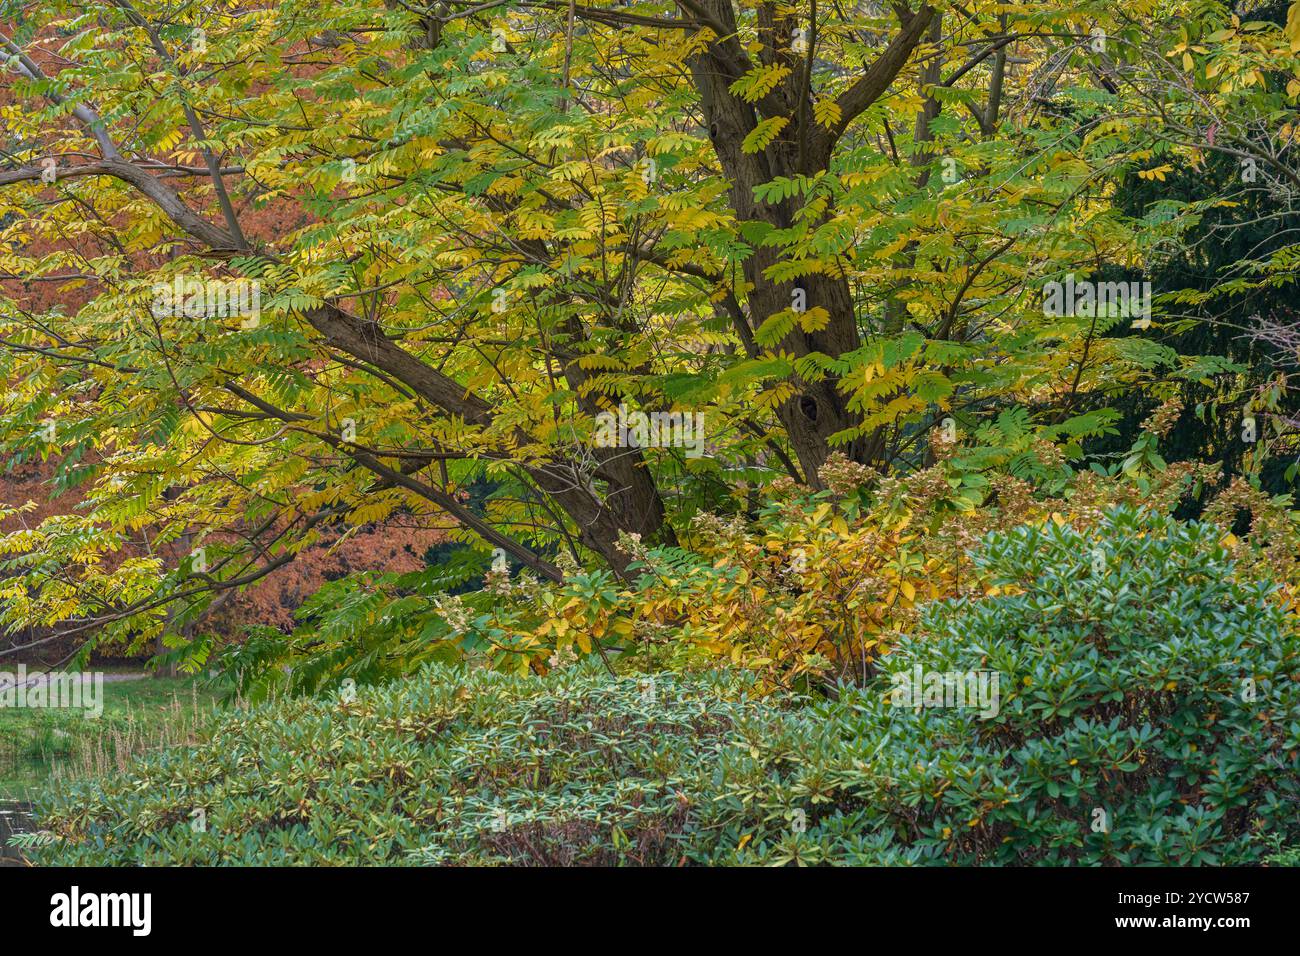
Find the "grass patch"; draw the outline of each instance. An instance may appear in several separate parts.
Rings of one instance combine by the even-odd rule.
[[[222,690],[207,677],[145,678],[104,681],[102,716],[93,719],[76,710],[11,708],[0,707],[0,801],[25,801],[51,783],[101,774],[124,767],[130,758],[161,747],[194,742],[194,727],[215,709]]]

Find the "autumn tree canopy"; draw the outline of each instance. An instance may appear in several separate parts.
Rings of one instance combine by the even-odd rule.
[[[500,0],[172,3],[167,0],[1,3],[4,75],[0,274],[0,450],[9,460],[56,459],[58,486],[84,489],[83,507],[4,536],[0,620],[139,645],[320,545],[390,517],[442,528],[554,581],[569,562],[626,571],[629,539],[690,548],[693,514],[752,511],[758,491],[778,477],[818,490],[833,455],[885,476],[929,464],[930,435],[944,429],[972,467],[1035,475],[1044,443],[1085,466],[1090,442],[1113,429],[1120,394],[1163,396],[1181,382],[1211,382],[1261,414],[1282,392],[1242,395],[1227,357],[1175,353],[1161,338],[1224,295],[1292,280],[1297,247],[1283,240],[1259,251],[1209,292],[1148,288],[1152,263],[1185,244],[1206,211],[1258,194],[1283,209],[1300,195],[1294,151],[1300,83],[1300,14],[1272,6],[1186,0],[884,3]],[[1232,168],[1233,189],[1197,200],[1148,202],[1137,214],[1113,202],[1122,183],[1155,183],[1216,164]],[[1090,282],[1136,292],[1120,309],[1063,299]],[[688,441],[646,441],[648,423],[696,426]],[[1259,419],[1267,442],[1287,441],[1289,422]],[[159,547],[180,544],[186,560],[169,561]]]

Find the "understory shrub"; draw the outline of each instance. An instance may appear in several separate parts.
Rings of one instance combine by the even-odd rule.
[[[295,698],[227,714],[198,747],[144,759],[128,773],[54,794],[40,816],[57,841],[39,852],[41,859],[64,864],[174,864],[300,865],[429,863],[670,864],[681,861],[681,840],[697,802],[697,786],[742,719],[778,719],[774,705],[751,700],[738,673],[613,679],[591,665],[560,670],[546,680],[433,664],[413,678],[327,700]]]
[[[291,700],[228,716],[199,748],[147,758],[129,772],[52,797],[41,818],[57,839],[40,856],[61,863],[528,863],[1224,864],[1256,862],[1300,837],[1300,707],[1295,624],[1266,579],[1239,580],[1223,530],[1123,508],[1102,515],[1084,531],[1056,519],[990,535],[972,558],[983,583],[979,596],[929,604],[912,634],[898,640],[863,687],[844,686],[836,699],[810,703],[782,694],[754,695],[752,674],[705,672],[612,678],[590,662],[553,669],[546,678],[432,665],[415,678],[361,691],[355,700]],[[975,671],[997,676],[997,695],[979,707],[935,706],[956,701],[899,694],[918,682],[927,690]]]
[[[899,635],[916,630],[921,606],[940,598],[982,598],[986,585],[968,555],[985,536],[1027,524],[1064,520],[1086,532],[1115,507],[1139,505],[1169,515],[1181,505],[1207,499],[1206,518],[1226,532],[1249,515],[1248,534],[1224,540],[1241,566],[1290,586],[1289,601],[1300,593],[1300,533],[1288,498],[1272,499],[1239,481],[1211,496],[1214,469],[1192,463],[1145,465],[1140,455],[1107,471],[1070,473],[1054,446],[1030,443],[1007,467],[1033,475],[1035,482],[995,471],[984,473],[934,436],[935,465],[904,476],[872,477],[863,467],[835,458],[822,470],[828,489],[814,494],[786,482],[767,489],[754,516],[698,514],[676,547],[652,547],[630,536],[622,544],[633,557],[630,580],[620,581],[607,569],[568,569],[563,584],[544,583],[526,572],[490,571],[480,592],[448,595],[448,568],[335,582],[304,604],[300,626],[289,637],[264,627],[222,661],[239,678],[241,693],[254,700],[269,690],[312,694],[353,679],[357,684],[377,683],[413,672],[429,660],[466,660],[517,673],[542,673],[574,657],[620,655],[621,669],[649,672],[736,665],[754,672],[762,688],[818,693],[846,682],[864,682]]]
[[[1053,521],[991,536],[973,559],[993,592],[985,598],[931,604],[918,630],[882,659],[879,678],[866,688],[802,712],[806,730],[797,740],[752,738],[725,753],[713,818],[723,826],[706,857],[717,862],[930,862],[1022,864],[1238,864],[1258,861],[1268,852],[1263,838],[1300,836],[1300,697],[1295,623],[1265,578],[1238,579],[1221,529],[1119,508],[1086,533]],[[916,675],[956,682],[976,672],[996,674],[997,708],[941,706],[899,692],[917,686]],[[790,806],[804,809],[804,833],[773,834],[771,815]]]

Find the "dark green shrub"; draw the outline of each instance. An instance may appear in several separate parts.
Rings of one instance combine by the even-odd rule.
[[[1222,864],[1255,862],[1267,853],[1261,834],[1300,836],[1297,777],[1300,730],[1296,633],[1267,582],[1239,583],[1217,529],[1124,511],[1114,513],[1088,538],[1066,526],[1026,527],[987,540],[976,563],[1004,593],[978,601],[935,605],[925,618],[925,632],[903,641],[882,663],[883,672],[874,686],[803,714],[797,738],[755,739],[727,752],[709,825],[721,828],[712,845],[697,839],[698,858],[725,861],[937,862],[1023,864]],[[918,667],[925,673],[998,672],[1001,711],[985,721],[972,709],[895,706],[891,680]],[[791,807],[804,808],[807,832],[774,831],[771,815]]]

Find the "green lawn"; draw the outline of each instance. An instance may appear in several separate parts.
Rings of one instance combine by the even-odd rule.
[[[0,800],[27,800],[36,791],[55,780],[95,775],[117,767],[129,756],[170,744],[183,743],[191,739],[194,726],[216,707],[221,691],[207,677],[147,678],[105,682],[103,686],[103,714],[92,719],[80,711],[61,709],[0,708]]]

